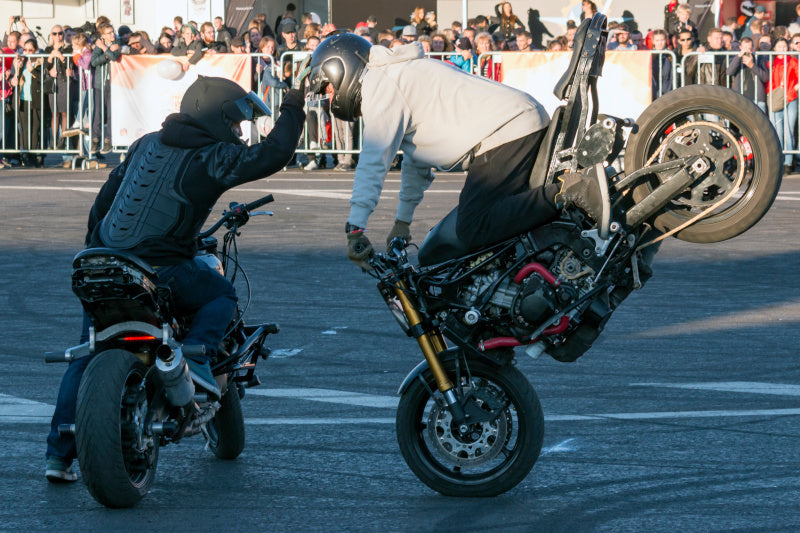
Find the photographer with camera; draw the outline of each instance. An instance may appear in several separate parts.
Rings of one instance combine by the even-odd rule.
[[[766,84],[769,80],[769,75],[767,59],[763,57],[757,58],[753,56],[754,42],[750,37],[744,37],[740,43],[740,50],[737,56],[732,57],[729,65],[726,70],[726,75],[732,78],[732,90],[740,93],[757,104],[760,109],[766,113]]]
[[[2,43],[4,47],[10,48],[17,53],[21,53],[21,46],[19,42],[21,35],[25,34],[29,34],[33,35],[33,33],[28,27],[24,18],[18,15],[9,17],[9,24],[8,29],[4,36]]]

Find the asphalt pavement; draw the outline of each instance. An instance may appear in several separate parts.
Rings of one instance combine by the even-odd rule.
[[[756,228],[735,239],[707,246],[667,240],[656,259],[654,277],[619,308],[595,346],[576,363],[566,364],[544,357],[534,362],[520,350],[517,362],[540,396],[546,419],[544,450],[532,472],[515,489],[495,498],[474,500],[442,497],[422,484],[405,465],[396,442],[394,423],[397,386],[422,357],[415,343],[399,330],[370,279],[345,259],[344,228],[353,173],[287,171],[226,193],[213,213],[216,218],[229,201],[250,201],[266,193],[275,194],[274,216],[252,218],[239,239],[240,256],[254,288],[248,316],[254,321],[279,321],[282,331],[268,341],[275,355],[260,365],[261,386],[250,390],[243,403],[247,434],[246,450],[236,461],[217,461],[198,436],[162,449],[156,481],[147,497],[133,510],[108,510],[93,500],[82,483],[54,486],[44,480],[45,439],[63,365],[45,365],[42,354],[76,344],[80,325],[79,303],[70,290],[70,259],[82,246],[88,210],[108,171],[0,170],[0,326],[0,500],[0,530],[239,531],[800,531],[800,372],[797,344],[800,333],[800,176],[787,176],[773,208]],[[456,204],[464,175],[440,174],[419,207],[412,231],[417,240]],[[391,173],[368,231],[374,243],[382,243],[394,220],[400,173]]]

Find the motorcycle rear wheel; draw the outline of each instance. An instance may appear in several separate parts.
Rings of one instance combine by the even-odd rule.
[[[656,100],[645,110],[637,121],[638,131],[631,134],[627,143],[624,165],[628,174],[643,167],[672,130],[693,121],[709,122],[721,125],[737,140],[745,155],[745,162],[736,160],[734,147],[726,146],[725,141],[708,128],[697,128],[700,135],[712,140],[712,154],[707,154],[718,163],[701,183],[668,203],[652,221],[657,231],[666,232],[677,227],[725,196],[735,181],[742,164],[745,168],[744,180],[734,196],[707,216],[675,234],[678,239],[698,243],[720,242],[737,236],[756,224],[769,209],[779,190],[782,173],[781,148],[774,128],[765,114],[753,103],[741,95],[721,86],[693,85],[671,91]],[[690,145],[673,142],[675,150],[666,149],[654,163],[693,154]],[[638,203],[659,185],[658,177],[654,176],[633,189],[633,199]]]
[[[538,458],[542,446],[544,431],[544,420],[541,406],[535,391],[523,374],[512,366],[496,367],[480,361],[468,360],[468,373],[462,360],[459,378],[454,361],[443,365],[459,393],[472,395],[471,403],[473,407],[485,411],[499,412],[492,421],[472,424],[466,433],[460,433],[453,423],[430,371],[423,373],[420,379],[415,379],[400,399],[396,419],[396,429],[399,446],[406,463],[420,480],[434,490],[446,496],[469,497],[489,497],[499,495],[513,488],[527,476]]]
[[[147,494],[155,477],[159,447],[159,438],[147,435],[144,427],[148,405],[146,389],[142,386],[148,367],[133,354],[125,350],[111,349],[96,355],[85,371],[78,391],[75,434],[79,464],[83,478],[91,495],[100,503],[108,507],[117,508],[132,507]]]
[[[229,387],[220,401],[221,407],[213,419],[207,426],[210,448],[218,459],[229,460],[236,459],[244,449],[245,443],[245,428],[238,388],[235,383],[229,383]]]

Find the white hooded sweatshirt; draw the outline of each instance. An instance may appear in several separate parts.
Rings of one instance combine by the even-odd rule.
[[[433,178],[432,167],[444,170],[465,170],[473,156],[548,127],[549,118],[543,107],[530,95],[491,80],[471,75],[443,61],[425,58],[421,43],[413,43],[390,50],[378,45],[372,46],[362,84],[363,146],[355,173],[349,223],[365,228],[368,219],[378,202],[385,177],[398,150],[403,150],[399,203],[396,219],[411,223],[416,208]]]

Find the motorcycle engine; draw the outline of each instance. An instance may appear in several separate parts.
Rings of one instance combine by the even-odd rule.
[[[486,291],[495,286],[487,304],[484,308],[487,316],[494,319],[510,318],[514,326],[527,330],[533,330],[554,314],[594,288],[593,275],[595,271],[568,248],[564,247],[551,254],[552,260],[547,264],[531,259],[531,263],[541,264],[557,281],[555,285],[546,279],[545,275],[536,271],[531,272],[518,283],[514,281],[514,275],[507,276],[498,283],[503,269],[494,267],[473,276],[472,283],[462,286],[458,297],[462,304],[471,308],[480,307]],[[468,311],[462,320],[468,325],[474,324],[478,317]]]

